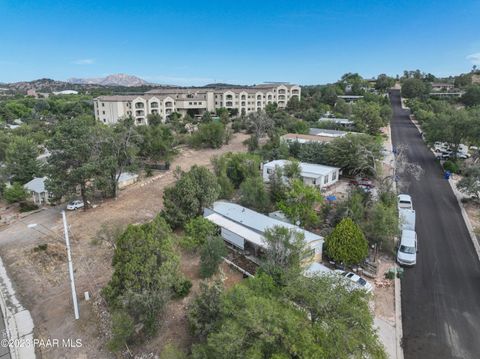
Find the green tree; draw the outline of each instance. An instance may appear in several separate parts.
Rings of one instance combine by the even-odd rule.
[[[156,126],[160,125],[163,121],[162,117],[157,113],[158,114],[148,114],[147,117],[147,122],[149,126]]]
[[[468,87],[467,88],[464,94],[462,95],[461,100],[466,106],[473,106],[480,105],[480,85],[476,84],[478,85],[472,85]]]
[[[25,201],[28,195],[25,189],[20,183],[16,182],[14,182],[11,186],[4,189],[3,194],[4,199],[9,203],[13,203]]]
[[[245,153],[229,153],[215,157],[212,160],[214,171],[217,177],[226,176],[230,180],[234,187],[238,189],[244,180],[249,177],[255,177],[259,175],[259,171],[261,159],[256,155]]]
[[[94,133],[97,151],[92,154],[97,162],[96,166],[98,172],[97,177],[104,178],[108,195],[112,197],[116,197],[118,193],[118,184],[121,174],[128,170],[134,170],[136,167],[136,163],[138,151],[137,141],[139,136],[137,132],[132,117],[119,122],[113,126],[107,126],[97,127]],[[159,127],[151,127],[151,130]],[[149,129],[150,127],[144,127]]]
[[[220,280],[209,282],[202,281],[200,284],[200,292],[194,299],[188,308],[188,312],[187,316],[192,334],[197,338],[201,339],[205,339],[209,334],[217,329],[218,319],[221,314],[221,304],[222,294],[224,291],[224,286]]]
[[[457,186],[459,190],[471,196],[473,196],[478,200],[480,200],[480,165],[476,164],[466,168],[463,172],[463,178],[458,182]]]
[[[164,125],[157,125],[155,126],[143,127],[141,131],[142,137],[142,141],[140,145],[140,156],[152,162],[167,161],[166,162],[170,161],[175,153],[174,146],[175,139],[170,128]]]
[[[368,254],[368,243],[360,227],[349,218],[344,218],[335,228],[331,234],[325,238],[325,243],[326,251],[329,257],[330,257],[336,261],[341,262],[347,265],[358,264],[366,258]]]
[[[201,216],[190,219],[185,225],[185,242],[189,243],[188,248],[195,249],[204,245],[208,238],[217,235],[218,227],[213,223],[207,219]]]
[[[83,116],[78,118],[68,119],[62,121],[58,124],[52,137],[47,144],[47,148],[51,154],[48,160],[48,179],[46,183],[47,188],[53,195],[55,199],[59,199],[65,196],[75,195],[79,187],[81,197],[84,203],[88,203],[88,188],[87,183],[91,182],[100,171],[99,166],[99,162],[95,156],[97,138],[94,119],[88,116]],[[85,204],[84,209],[86,210],[88,206]]]
[[[294,223],[298,224],[303,227],[311,228],[318,224],[320,219],[317,211],[318,207],[323,203],[323,198],[319,189],[315,186],[311,186],[304,184],[302,180],[298,179],[294,179],[291,183],[289,188],[285,194],[285,199],[278,204],[279,209]]]
[[[109,350],[116,352],[124,349],[126,345],[133,343],[135,333],[134,328],[134,322],[130,315],[124,311],[118,310],[113,313],[112,318],[112,339],[108,342],[108,346]]]
[[[260,267],[261,271],[272,277],[277,284],[282,286],[286,284],[290,279],[300,275],[303,271],[302,262],[309,254],[303,233],[297,231],[286,227],[276,226],[266,230],[264,234],[265,241],[267,245],[265,251],[263,259]]]
[[[11,176],[13,181],[24,184],[32,179],[41,175],[40,163],[36,159],[39,153],[37,148],[34,142],[28,138],[22,137],[14,137],[9,143],[5,153],[5,158],[6,172]]]
[[[262,178],[258,176],[254,177],[248,177],[240,186],[240,203],[244,206],[257,210],[261,212],[267,211],[270,206],[269,195],[266,189]]]
[[[283,176],[283,170],[280,166],[276,166],[274,171],[269,175],[269,183],[268,181],[269,187],[270,199],[271,203],[275,204],[280,202],[286,199],[286,193],[287,189],[288,189]]]
[[[124,310],[131,316],[135,323],[142,324],[142,332],[148,336],[154,333],[158,324],[157,317],[170,297],[176,284],[181,281],[178,258],[173,249],[171,230],[165,220],[159,215],[150,223],[139,225],[129,225],[125,231],[117,240],[112,263],[114,270],[111,280],[103,290],[103,294],[112,310]]]
[[[386,359],[386,354],[374,328],[372,315],[369,306],[369,295],[364,291],[354,290],[341,278],[335,275],[319,275],[311,277],[299,276],[286,287],[286,296],[309,313],[308,317],[318,345],[323,349],[322,358],[361,358],[365,357]]]
[[[371,135],[375,135],[379,133],[380,128],[386,125],[385,118],[383,118],[381,112],[381,108],[379,104],[374,102],[359,101],[353,108],[354,120],[355,125],[358,130],[365,132]]]
[[[197,148],[206,147],[215,148],[219,148],[225,143],[226,139],[226,135],[225,126],[220,122],[211,122],[207,123],[199,124],[199,130],[192,134],[190,139],[190,143],[193,147]]]
[[[224,241],[221,237],[216,235],[208,237],[202,246],[200,256],[200,274],[202,278],[208,278],[218,272],[219,266],[223,261],[223,257],[227,255],[227,252]]]
[[[395,82],[395,79],[386,75],[387,74],[379,74],[375,82],[375,89],[381,92],[385,92],[389,89],[394,86]]]
[[[423,80],[416,78],[408,78],[403,81],[401,85],[401,93],[402,97],[409,98],[420,97],[429,93],[429,88]]]
[[[163,214],[169,223],[174,229],[182,226],[190,219],[198,216],[202,214],[204,208],[211,206],[218,197],[220,193],[220,187],[217,182],[215,175],[210,172],[207,168],[195,165],[187,172],[179,172],[179,177],[175,185],[166,189],[163,196],[164,205]]]

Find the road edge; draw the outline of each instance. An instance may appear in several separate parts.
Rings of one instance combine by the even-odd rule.
[[[476,251],[479,262],[480,260],[480,245],[469,218],[464,206],[461,200],[462,199],[460,194],[458,190],[452,181],[451,177],[448,181],[456,198],[461,211],[462,216],[464,220],[466,226],[471,238],[471,240]]]
[[[15,296],[15,291],[9,278],[1,257],[0,258],[0,305],[2,312],[5,325],[5,333],[9,341],[15,341],[18,345],[9,346],[10,353],[10,357],[14,359],[31,359],[36,358],[33,342],[33,332],[34,326],[32,318],[29,311],[24,308]]]
[[[396,348],[396,359],[404,359],[404,354],[402,345],[403,335],[402,313],[401,304],[401,281],[396,274],[394,281],[394,290],[395,322],[395,326]],[[388,133],[390,149],[393,154],[393,142],[392,137],[391,126],[389,123],[388,128]],[[392,185],[394,188],[395,193],[398,193],[396,181],[392,181]],[[394,175],[395,173],[395,156],[393,156],[393,163]],[[395,267],[398,268],[398,267],[395,263]]]

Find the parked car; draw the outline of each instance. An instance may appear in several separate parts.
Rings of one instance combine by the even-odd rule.
[[[417,236],[415,231],[411,230],[403,230],[400,243],[398,248],[397,255],[397,261],[400,265],[409,266],[414,266],[416,263],[416,255],[418,251],[417,246]]]
[[[358,177],[350,181],[350,184],[357,186],[362,186],[370,188],[372,188],[374,187],[373,182],[370,180],[371,179]]]
[[[368,293],[370,293],[373,289],[372,285],[367,281],[363,278],[356,274],[355,273],[341,270],[335,270],[335,272],[349,280],[354,283],[355,286],[361,289],[363,289]]]
[[[399,210],[404,209],[408,209],[413,210],[413,205],[412,200],[410,195],[406,194],[401,194],[399,195],[398,196],[398,208]]]
[[[415,210],[407,209],[399,209],[399,222],[400,230],[415,230],[416,217],[416,213]]]
[[[84,207],[84,202],[80,200],[75,200],[67,204],[67,210],[76,210]]]

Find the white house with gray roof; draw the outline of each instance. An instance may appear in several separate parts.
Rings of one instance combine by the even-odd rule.
[[[33,179],[24,185],[24,187],[31,197],[33,203],[39,206],[44,205],[49,203],[51,195],[48,191],[45,186],[45,182],[48,177],[38,177]]]
[[[139,95],[127,95],[101,96],[94,99],[94,106],[95,116],[98,121],[109,124],[115,123],[120,119],[132,116],[138,125],[148,124],[147,115],[152,114],[159,114],[165,121],[174,111],[184,115],[188,113],[193,116],[201,116],[207,111],[213,113],[216,109],[225,108],[247,114],[264,109],[267,104],[276,103],[279,108],[285,108],[289,100],[294,97],[300,99],[301,91],[300,86],[287,83],[269,83],[252,86],[243,86],[196,88],[179,88],[173,87],[154,89]]]
[[[300,162],[299,164],[301,173],[299,173],[304,183],[322,188],[330,186],[334,184],[338,181],[340,173],[340,168],[317,164],[313,164]],[[275,160],[270,162],[263,164],[263,178],[264,182],[269,182],[270,175],[279,169],[283,169],[285,165],[291,162],[287,160]]]

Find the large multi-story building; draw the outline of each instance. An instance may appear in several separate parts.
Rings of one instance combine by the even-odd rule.
[[[116,123],[120,118],[133,117],[136,124],[148,124],[147,115],[152,114],[159,114],[165,121],[172,112],[177,112],[182,115],[201,116],[207,111],[214,113],[216,109],[223,108],[231,110],[237,110],[239,114],[248,114],[263,109],[270,103],[276,103],[279,108],[285,108],[289,100],[293,97],[300,99],[301,91],[301,86],[284,83],[270,83],[246,87],[190,88],[163,88],[151,90],[142,95],[129,95],[101,96],[93,100],[96,120],[109,124]]]

